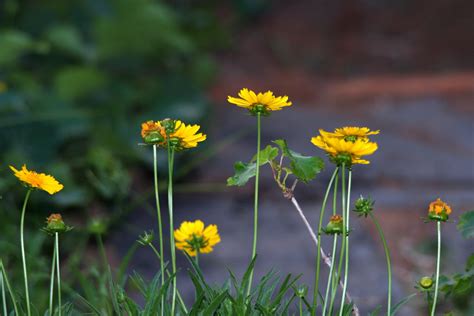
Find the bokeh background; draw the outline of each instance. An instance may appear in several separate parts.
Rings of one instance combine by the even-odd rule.
[[[137,249],[135,241],[140,233],[155,226],[150,148],[138,146],[141,121],[170,117],[200,123],[209,137],[204,145],[177,158],[176,221],[199,219],[219,225],[222,241],[213,253],[202,258],[203,269],[210,282],[223,283],[230,268],[240,275],[247,266],[251,251],[253,186],[227,188],[225,179],[232,175],[235,160],[248,161],[255,152],[255,119],[239,108],[226,103],[226,95],[234,95],[243,87],[288,95],[295,105],[263,120],[263,144],[284,137],[291,148],[306,155],[324,155],[308,141],[320,128],[331,129],[345,125],[359,125],[382,130],[377,139],[380,147],[369,166],[354,167],[353,200],[362,193],[376,199],[376,212],[386,233],[394,262],[394,290],[395,302],[414,291],[415,280],[434,271],[435,227],[422,221],[429,202],[440,196],[454,208],[454,222],[459,214],[474,207],[474,167],[474,2],[465,0],[400,1],[238,0],[230,1],[72,0],[18,1],[4,0],[0,2],[0,213],[0,252],[16,281],[20,280],[18,241],[19,206],[24,192],[7,168],[25,163],[31,168],[53,174],[65,184],[65,190],[52,198],[42,193],[33,194],[28,215],[28,252],[30,259],[33,287],[38,305],[48,293],[37,290],[47,284],[51,239],[39,231],[49,212],[61,212],[76,229],[64,237],[64,273],[69,282],[68,294],[76,290],[89,299],[101,300],[101,296],[92,294],[95,287],[107,292],[97,253],[96,232],[102,232],[109,261],[117,270],[131,247],[134,252],[128,270],[152,277],[159,264],[147,249]],[[303,274],[301,283],[313,284],[314,247],[297,213],[272,181],[270,170],[264,169],[261,184],[261,214],[257,276],[272,269],[284,273]],[[349,290],[364,313],[385,302],[385,257],[374,227],[365,219],[354,219]],[[443,272],[462,271],[467,256],[474,251],[473,243],[460,238],[453,222],[444,226]],[[328,169],[309,185],[298,184],[295,194],[312,223],[316,223],[324,189],[332,170]],[[464,298],[446,301],[441,310],[455,309],[461,315],[472,313],[472,290]],[[187,298],[193,296],[191,284],[186,280],[186,259],[178,254],[181,270],[179,282]],[[416,297],[402,315],[425,315],[423,298]],[[163,188],[166,177],[164,155],[160,159]]]

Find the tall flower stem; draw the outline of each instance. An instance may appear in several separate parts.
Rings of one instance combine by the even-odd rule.
[[[257,247],[258,225],[258,208],[259,186],[260,162],[261,138],[261,114],[259,111],[257,114],[257,143],[256,166],[255,181],[254,204],[254,221],[253,238],[252,255],[251,260],[255,259],[257,252]],[[251,290],[254,271],[254,268],[251,269],[247,291],[247,296],[249,295]]]
[[[59,234],[55,232],[55,243],[56,263],[57,281],[58,301],[58,315],[61,316],[62,312],[61,307],[62,309],[61,294],[61,286],[60,267],[60,262],[59,257],[60,259],[59,250]]]
[[[334,277],[333,277],[335,261],[336,256],[335,256],[337,249],[337,242],[338,238],[337,234],[334,234],[333,244],[332,253],[331,265],[328,277],[324,302],[322,315],[325,316],[328,305],[329,293],[331,288],[334,281]]]
[[[0,273],[0,281],[1,289],[2,299],[3,311],[4,315],[8,315],[7,306],[5,290],[5,287],[3,277],[3,273]]]
[[[157,145],[153,145],[154,169],[154,182],[155,196],[157,216],[158,225],[160,253],[162,254],[164,253],[163,240],[163,233],[162,224],[161,211],[159,195],[158,179],[158,175],[157,150]],[[164,260],[163,256],[160,256],[161,281],[161,285],[163,288],[165,279],[164,278]],[[161,315],[165,314],[164,313],[164,306],[165,296],[162,296],[161,309]]]
[[[10,295],[16,316],[20,316],[19,312],[15,295],[13,291],[7,276],[2,260],[0,260],[0,272],[3,278],[4,283],[6,286]]]
[[[27,316],[31,316],[31,311],[29,293],[28,281],[27,270],[25,250],[24,239],[24,223],[27,203],[29,199],[31,193],[31,189],[29,189],[26,194],[23,205],[22,210],[20,228],[21,250],[24,279],[25,293],[26,304],[27,310]]]
[[[345,227],[345,231],[344,238],[346,241],[344,251],[345,249],[345,258],[344,279],[344,283],[343,290],[341,298],[341,304],[339,314],[339,316],[342,316],[344,307],[344,300],[347,289],[349,266],[349,223],[350,217],[349,219],[350,200],[351,186],[352,170],[349,169],[348,176],[348,182],[347,197],[345,205],[346,209],[345,213],[345,219],[343,219]],[[344,177],[343,180],[344,182]]]
[[[53,299],[54,293],[53,295],[54,287],[55,272],[56,256],[56,248],[54,245],[53,249],[53,253],[51,269],[50,284],[50,289],[49,308],[49,315],[51,316],[54,314],[53,311]]]
[[[431,316],[434,316],[435,314],[436,307],[438,295],[439,285],[440,264],[441,250],[441,222],[437,220],[437,243],[438,241],[437,254],[436,272],[435,281],[435,290],[434,295],[431,312]]]
[[[382,229],[378,221],[371,211],[369,215],[371,219],[376,227],[383,244],[384,249],[386,257],[387,264],[388,286],[387,310],[387,316],[390,316],[391,312],[391,303],[392,281],[391,262],[391,258],[389,249]]]
[[[188,314],[188,311],[184,302],[180,294],[179,289],[177,292],[177,297],[178,301],[182,308],[185,314]],[[149,245],[159,260],[161,260],[161,256],[162,257],[154,245],[150,243]],[[165,267],[164,271],[166,271],[168,277],[171,277],[171,275],[169,271]],[[163,271],[162,273],[164,273]]]
[[[174,150],[169,143],[168,146],[168,204],[169,214],[170,236],[170,244],[172,267],[172,273],[173,277],[172,286],[172,296],[171,315],[175,315],[176,297],[177,288],[176,261],[176,255],[174,234],[173,211],[173,179],[174,157]]]
[[[338,239],[336,234],[333,240],[333,247],[331,255],[331,263],[330,270],[327,283],[323,309],[323,316],[325,315],[328,306],[329,294],[330,289],[332,294],[335,288],[337,288],[337,282],[334,271],[336,256]],[[334,184],[333,197],[333,201],[332,206],[333,210],[332,214],[336,216],[337,210],[337,200],[338,186],[339,172],[338,175],[335,179]]]
[[[334,180],[338,174],[339,168],[335,168],[328,185],[326,191],[322,204],[319,219],[319,223],[317,232],[318,236],[317,256],[316,259],[316,269],[314,287],[313,300],[313,304],[312,315],[315,315],[318,304],[317,299],[318,299],[319,287],[320,270],[321,260],[321,230],[325,211],[327,202]]]

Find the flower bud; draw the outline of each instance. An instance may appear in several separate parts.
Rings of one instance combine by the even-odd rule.
[[[332,235],[338,234],[342,234],[344,229],[343,224],[343,220],[342,216],[338,215],[333,215],[330,219],[330,220],[326,227],[323,231],[327,234]]]
[[[437,221],[447,221],[452,211],[450,206],[439,198],[437,200],[430,203],[428,211],[428,216],[430,220]]]
[[[425,277],[427,276],[420,278],[419,285],[424,289],[430,289],[433,285],[433,281],[431,277]]]
[[[171,134],[175,131],[176,127],[176,121],[168,118],[161,121],[161,124],[164,128],[167,135]]]
[[[146,231],[142,234],[144,235],[140,235],[138,240],[136,241],[139,243],[144,246],[146,246],[152,243],[154,238],[154,234],[153,231]]]
[[[93,234],[103,235],[107,230],[107,225],[105,221],[101,219],[97,218],[93,218],[95,219],[92,219],[88,226],[88,231]]]
[[[373,208],[375,201],[374,201],[369,197],[370,198],[365,198],[362,196],[360,196],[355,203],[355,207],[354,212],[358,213],[359,216],[363,216],[367,217],[373,210]]]
[[[51,214],[46,220],[46,225],[42,230],[51,235],[58,233],[63,233],[68,231],[72,229],[72,227],[67,226],[64,222],[61,215],[59,214]]]
[[[296,289],[295,293],[297,297],[302,298],[306,296],[308,291],[308,290],[307,286],[301,285],[303,286],[301,286],[297,288]]]
[[[146,144],[159,144],[163,142],[164,140],[164,138],[159,131],[153,131],[149,133],[143,138],[143,139]]]

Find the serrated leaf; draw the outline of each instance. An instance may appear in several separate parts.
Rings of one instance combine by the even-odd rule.
[[[234,168],[235,172],[234,176],[227,178],[227,186],[242,186],[246,184],[251,178],[255,177],[256,173],[256,154],[250,163],[246,163],[239,161],[235,163]],[[279,152],[277,147],[276,148],[269,145],[264,149],[260,151],[260,166],[264,165],[272,161],[277,157]]]
[[[459,219],[459,224],[458,222],[457,228],[460,232],[464,238],[468,239],[470,238],[474,238],[474,211],[470,211],[461,215]]]
[[[307,183],[315,178],[317,174],[321,172],[324,168],[324,162],[321,158],[313,156],[306,156],[289,149],[285,140],[280,139],[273,142],[279,146],[284,156],[290,158],[290,169],[293,174],[302,182]]]

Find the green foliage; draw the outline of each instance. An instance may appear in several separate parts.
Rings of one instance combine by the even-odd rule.
[[[463,237],[467,239],[470,238],[474,238],[474,211],[468,211],[470,212],[466,212],[459,217],[459,222],[457,226],[458,229],[463,236]]]
[[[290,170],[301,182],[307,183],[315,178],[317,174],[321,172],[324,168],[324,161],[319,157],[305,156],[294,151],[288,148],[287,143],[285,140],[280,139],[273,142],[278,145],[280,148],[283,156],[290,159]]]
[[[318,157],[306,156],[300,154],[288,148],[287,144],[285,140],[275,140],[274,143],[278,145],[279,148],[268,145],[264,149],[260,151],[260,166],[268,164],[272,167],[273,171],[280,174],[283,169],[286,173],[285,181],[288,175],[292,174],[299,180],[305,183],[307,183],[315,178],[317,174],[321,172],[324,167],[324,163],[322,159]],[[244,186],[249,180],[255,176],[256,172],[256,154],[249,163],[245,163],[238,161],[234,166],[235,175],[227,179],[227,186]],[[279,165],[276,161],[276,158],[281,154],[282,157],[289,158],[290,164],[288,168]],[[284,183],[278,183],[283,187]]]

